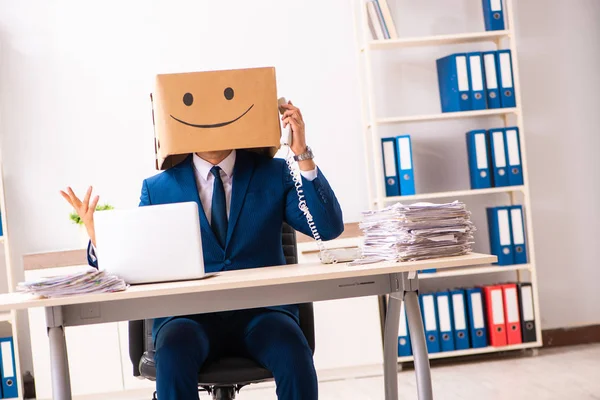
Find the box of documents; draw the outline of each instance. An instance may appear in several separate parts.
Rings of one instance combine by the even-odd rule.
[[[382,151],[385,186],[386,196],[400,196],[400,186],[398,180],[397,144],[395,138],[382,138]]]
[[[521,156],[519,132],[518,127],[507,127],[503,129],[504,135],[504,140],[506,148],[506,152],[508,161],[508,185],[512,186],[523,185],[524,181],[521,162]]]
[[[466,111],[471,110],[471,94],[467,62],[467,55],[464,53],[459,53],[440,58],[436,62],[441,105],[442,112],[449,112]]]
[[[471,189],[480,189],[492,187],[492,178],[490,172],[490,164],[488,148],[488,137],[485,130],[475,130],[466,133],[466,138],[469,170]]]
[[[412,157],[412,150],[411,139],[409,135],[402,135],[392,138],[382,138],[382,149],[384,173],[386,196],[398,196],[415,195],[414,171]]]
[[[466,53],[467,61],[467,67],[469,79],[469,83],[471,90],[470,96],[471,102],[471,110],[481,110],[487,108],[487,104],[484,86],[484,72],[483,66],[482,53],[478,52]]]
[[[533,291],[531,283],[517,283],[516,285],[518,290],[519,308],[519,312],[521,324],[522,340],[525,343],[530,342],[534,342],[537,340],[536,333],[536,326],[537,324],[534,309]]]
[[[484,286],[483,291],[485,300],[488,331],[488,339],[491,346],[498,347],[507,345],[507,340],[505,319],[503,295],[501,286],[497,285],[498,286]]]
[[[454,335],[454,342],[456,350],[462,350],[470,348],[470,344],[467,314],[465,298],[465,291],[462,289],[454,289],[450,291],[452,322],[452,327]]]
[[[498,50],[496,53],[496,67],[499,77],[499,81],[501,104],[503,108],[510,107],[516,107],[516,99],[514,91],[512,55],[510,50]]]
[[[398,337],[398,356],[401,357],[408,356],[412,355],[412,350],[410,337],[409,333],[405,307],[405,303],[404,300],[401,304],[401,308],[399,324]]]
[[[522,343],[522,338],[520,318],[521,318],[519,309],[517,289],[516,284],[511,283],[501,285],[503,296],[506,326],[507,344],[509,345]]]
[[[5,337],[0,339],[0,358],[1,362],[0,367],[0,371],[2,382],[2,390],[1,391],[3,398],[18,398],[18,387],[16,366],[15,363],[14,346],[12,337]]]
[[[452,54],[436,60],[436,65],[441,106],[442,112],[451,112],[490,109],[516,106],[516,97],[514,91],[512,56],[510,50],[496,50],[498,51],[458,53]]]
[[[507,171],[507,158],[504,132],[504,128],[497,128],[488,130],[488,137],[489,149],[492,167],[493,185],[496,187],[509,186],[508,174]]]
[[[428,293],[421,293],[419,297],[428,353],[444,352],[491,346],[498,347],[536,341],[536,321],[533,303],[533,294],[531,283],[519,283],[509,282],[479,287],[457,288]],[[410,337],[407,327],[405,311],[402,307],[398,339],[399,341],[398,356],[411,356]]]
[[[487,347],[488,344],[487,339],[487,329],[485,321],[483,296],[481,288],[469,288],[465,289],[467,300],[467,305],[469,320],[468,318],[469,323],[470,339],[471,348],[478,348]]]
[[[503,7],[502,0],[482,0],[483,12],[485,27],[486,31],[500,30],[504,30],[505,28]]]
[[[439,338],[439,330],[437,320],[437,310],[434,293],[424,293],[419,296],[422,317],[424,326],[428,354],[440,352],[441,350]]]
[[[439,334],[441,351],[451,351],[455,350],[455,344],[452,323],[452,319],[453,313],[451,312],[450,301],[450,294],[446,291],[435,293],[437,313],[439,324]]]
[[[485,302],[486,312],[489,329],[488,329],[490,345],[497,346],[515,345],[526,342],[536,342],[536,320],[534,310],[531,283],[503,283],[501,284],[489,285],[482,288],[485,295]]]
[[[398,178],[400,189],[400,195],[404,196],[409,195],[415,195],[415,185],[413,168],[411,139],[409,135],[403,135],[395,137],[397,154],[396,160],[398,167]]]
[[[471,189],[477,189],[508,186],[518,186],[524,183],[521,159],[519,132],[518,127],[508,127],[504,128],[494,128],[487,130],[474,130],[466,133],[466,140]]]
[[[526,264],[528,262],[526,244],[523,214],[523,208],[519,205],[514,206],[492,207],[486,209],[487,213],[488,227],[491,253],[498,257],[498,265]]]
[[[485,87],[487,107],[489,109],[502,108],[500,97],[498,78],[496,63],[496,51],[482,52],[485,80]]]

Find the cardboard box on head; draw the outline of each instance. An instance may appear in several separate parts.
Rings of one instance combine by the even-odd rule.
[[[160,170],[168,169],[182,161],[189,153],[235,149],[248,149],[273,156],[280,146],[281,131],[277,99],[275,67],[168,74],[156,75],[155,92],[151,95],[153,106],[153,117],[155,136],[156,168]]]

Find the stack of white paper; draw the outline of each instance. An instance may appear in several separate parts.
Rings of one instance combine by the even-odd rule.
[[[414,261],[442,257],[463,255],[472,252],[473,234],[476,229],[470,219],[470,213],[462,202],[457,201],[450,203],[443,204],[423,203],[417,203],[410,205],[405,205],[398,203],[380,210],[363,212],[363,220],[359,225],[365,236],[362,250],[363,256],[368,259]]]
[[[121,279],[113,275],[108,274],[104,271],[99,271],[91,267],[85,271],[74,274],[43,278],[37,280],[26,282],[22,282],[17,285],[17,290],[45,297],[58,297],[88,293],[98,293],[122,291],[127,288],[127,284]]]

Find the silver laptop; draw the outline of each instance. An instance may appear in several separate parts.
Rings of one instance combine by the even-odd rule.
[[[205,276],[197,203],[192,202],[149,206],[132,209],[99,211],[94,214],[99,268],[124,279],[128,284],[135,284],[197,279]]]

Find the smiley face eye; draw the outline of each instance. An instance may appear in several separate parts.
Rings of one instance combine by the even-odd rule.
[[[224,95],[227,100],[231,100],[234,96],[234,90],[230,87],[229,87],[224,90]]]
[[[193,95],[190,93],[185,93],[183,97],[183,103],[187,106],[191,106],[193,102]]]

